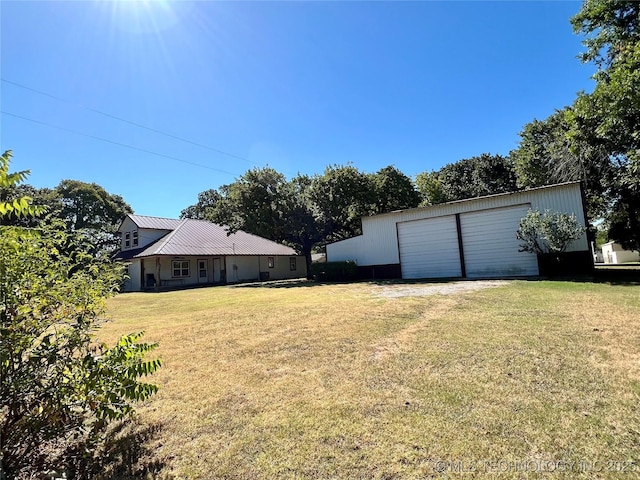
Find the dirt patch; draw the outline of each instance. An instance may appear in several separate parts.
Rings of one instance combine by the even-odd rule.
[[[373,287],[372,292],[376,296],[388,298],[413,297],[417,296],[442,295],[446,295],[484,289],[504,286],[509,284],[509,281],[501,280],[478,280],[474,281],[462,281],[454,282],[413,285],[400,284],[392,285],[381,285]]]

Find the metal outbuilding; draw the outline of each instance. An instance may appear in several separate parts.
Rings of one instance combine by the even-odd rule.
[[[363,277],[403,279],[460,277],[465,278],[483,278],[533,276],[540,273],[536,254],[520,251],[520,243],[515,236],[520,220],[530,209],[555,211],[574,215],[583,226],[588,226],[580,182],[572,182],[521,191],[475,198],[426,207],[393,212],[362,218],[362,235],[327,245],[327,261],[355,261]],[[570,261],[566,265],[577,265],[581,271],[593,267],[586,235],[570,244],[565,255]]]

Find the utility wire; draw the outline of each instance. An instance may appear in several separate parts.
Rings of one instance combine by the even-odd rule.
[[[123,122],[152,132],[161,135],[215,152],[227,156],[247,162],[257,166],[261,165],[246,158],[230,153],[193,141],[168,133],[116,116],[66,99],[26,86],[3,78],[2,77],[1,81],[8,84],[45,96],[61,102],[73,105],[103,116]]]
[[[81,136],[97,140],[127,148],[153,155],[176,161],[191,165],[234,176],[238,176],[238,174],[190,161],[164,154],[155,152],[134,146],[80,132],[74,130],[29,118],[15,114],[2,110],[0,113],[34,123]]]

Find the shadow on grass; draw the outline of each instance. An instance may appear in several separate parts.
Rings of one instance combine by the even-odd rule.
[[[387,286],[394,285],[411,285],[442,284],[454,282],[470,282],[484,280],[516,280],[536,282],[541,281],[577,282],[586,283],[604,283],[613,285],[640,286],[640,270],[637,266],[629,268],[621,266],[613,267],[597,267],[591,273],[578,275],[565,275],[559,274],[551,276],[505,277],[489,277],[467,278],[455,277],[447,278],[403,279],[361,278],[354,280],[340,282],[336,281],[326,281],[303,279],[280,280],[231,283],[224,285],[192,285],[160,291],[167,291],[188,290],[202,288],[269,288],[276,289],[307,288],[328,285],[344,285],[362,283]],[[147,292],[158,293],[154,290],[147,290]]]
[[[84,444],[77,445],[72,451],[68,453],[71,458],[68,466],[67,477],[72,479],[119,480],[141,480],[165,478],[171,478],[166,476],[161,476],[160,473],[165,466],[165,461],[157,456],[156,448],[158,446],[156,440],[163,427],[159,424],[147,425],[140,424],[135,419],[117,423],[108,433],[104,442],[94,450]]]
[[[464,278],[457,277],[453,278],[418,279],[361,279],[345,282],[337,282],[306,280],[307,279],[264,282],[257,282],[228,285],[232,288],[291,288],[310,287],[328,285],[343,285],[363,283],[383,286],[402,285],[418,285],[445,284],[455,282],[468,282],[492,280],[516,280],[533,282],[548,281],[590,283],[600,283],[625,286],[640,286],[640,269],[634,269],[614,268],[610,269],[598,268],[588,274],[576,275],[568,275],[513,277],[500,277]]]
[[[605,268],[599,267],[594,270],[592,274],[583,277],[567,278],[562,280],[566,281],[583,282],[604,283],[612,285],[631,286],[640,286],[640,270],[636,269],[616,267],[617,268]],[[553,280],[560,280],[560,278],[553,278]]]

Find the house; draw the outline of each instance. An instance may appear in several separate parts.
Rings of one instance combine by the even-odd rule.
[[[123,220],[118,230],[122,236],[121,249],[114,259],[128,263],[128,278],[125,283],[124,291],[137,291],[154,288],[171,288],[196,285],[234,283],[250,281],[299,278],[307,276],[305,258],[299,255],[290,247],[241,231],[228,235],[225,227],[207,221],[188,219],[179,220],[129,214]]]
[[[612,241],[602,245],[602,255],[604,263],[612,264],[616,264],[630,262],[640,262],[640,252],[633,250],[626,250],[618,243]]]
[[[540,274],[538,259],[535,254],[520,251],[520,241],[515,238],[520,219],[526,215],[529,209],[558,211],[574,215],[583,226],[587,225],[582,189],[579,181],[510,193],[500,194],[393,212],[362,218],[362,235],[329,244],[326,249],[328,261],[356,261],[362,278],[401,278],[405,279],[458,277],[465,278],[533,276]],[[593,270],[593,261],[586,235],[568,245],[562,264],[569,274]]]

